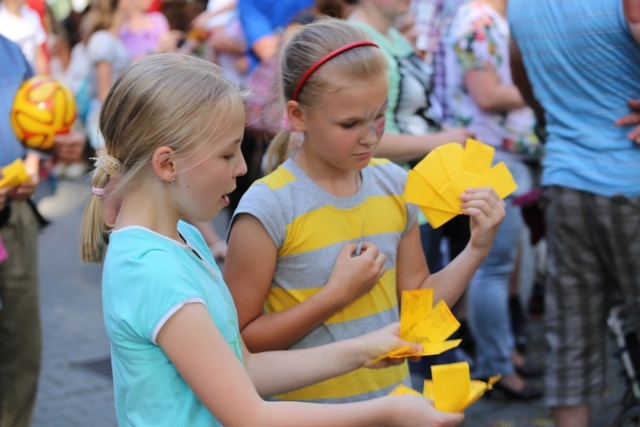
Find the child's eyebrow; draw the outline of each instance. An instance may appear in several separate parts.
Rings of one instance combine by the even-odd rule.
[[[363,116],[367,119],[371,119],[373,118],[382,111],[383,111],[387,108],[389,103],[387,98],[382,104],[381,106],[376,109],[370,110],[372,111],[366,111]]]

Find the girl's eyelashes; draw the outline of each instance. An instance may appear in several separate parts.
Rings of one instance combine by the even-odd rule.
[[[342,127],[346,129],[350,129],[356,126],[357,123],[355,122],[345,122],[347,123],[342,123],[341,126]]]
[[[364,121],[354,120],[353,121],[343,122],[345,123],[340,123],[340,126],[345,129],[350,129],[355,127]],[[383,111],[374,117],[365,119],[364,122],[367,122],[371,120],[375,123],[385,119],[385,112]]]
[[[241,153],[240,142],[241,141],[237,141],[237,144],[233,146],[233,151],[229,152],[228,152],[222,156],[223,158],[227,160],[231,160]]]

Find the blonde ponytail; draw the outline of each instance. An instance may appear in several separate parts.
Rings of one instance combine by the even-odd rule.
[[[100,129],[105,141],[105,148],[98,151],[95,166],[92,195],[85,209],[81,232],[80,253],[82,261],[98,263],[103,260],[110,234],[115,218],[110,217],[115,211],[110,204],[119,204],[121,196],[126,193],[126,189],[137,185],[136,181],[143,179],[150,166],[150,160],[155,150],[163,145],[171,148],[176,156],[192,154],[213,136],[220,135],[227,131],[230,119],[242,105],[243,92],[223,77],[221,69],[211,62],[194,56],[169,53],[151,55],[131,63],[121,71],[109,90],[100,111]]]
[[[266,174],[270,173],[283,163],[289,156],[291,152],[290,145],[290,141],[292,137],[292,133],[286,129],[281,129],[272,140],[269,145],[266,152],[266,162],[264,168]]]
[[[97,191],[93,191],[90,199],[85,208],[81,230],[81,258],[83,262],[98,263],[102,262],[107,244],[110,227],[106,224],[104,216],[104,207],[103,200],[106,195],[100,195]],[[101,167],[95,169],[93,180],[93,188],[104,190],[109,181],[109,176]]]

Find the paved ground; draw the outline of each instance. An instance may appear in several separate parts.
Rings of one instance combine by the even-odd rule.
[[[115,422],[108,342],[102,323],[100,295],[101,266],[81,264],[78,255],[79,228],[84,204],[90,192],[88,183],[60,182],[55,196],[42,198],[39,205],[44,213],[53,223],[41,233],[40,242],[41,306],[44,340],[44,362],[33,426],[37,427],[116,426]],[[495,398],[484,397],[467,411],[464,427],[543,427],[552,425],[547,412],[539,401],[522,403]],[[617,359],[610,364],[611,375],[606,390],[607,400],[595,410],[594,427],[610,426],[618,412],[623,380],[618,375]],[[533,324],[531,328],[532,358],[541,358],[543,351],[540,324]]]

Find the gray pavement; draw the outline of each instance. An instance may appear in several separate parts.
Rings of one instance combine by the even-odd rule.
[[[54,196],[46,196],[38,202],[43,215],[51,220],[51,224],[41,232],[39,245],[41,313],[43,332],[43,363],[33,425],[47,427],[95,426],[96,427],[116,426],[109,360],[109,345],[102,322],[100,279],[101,266],[81,263],[79,257],[79,229],[84,205],[90,193],[90,186],[85,183],[65,181],[60,183]],[[101,371],[88,368],[101,365],[106,368]]]
[[[84,205],[90,193],[90,185],[85,182],[60,181],[56,193],[48,196],[45,190],[39,201],[39,205],[44,215],[52,221],[51,225],[42,231],[40,238],[41,310],[43,328],[43,365],[33,425],[37,427],[116,426],[115,419],[108,342],[102,323],[100,280],[101,266],[81,264],[78,254],[79,229]],[[541,401],[517,402],[485,396],[466,411],[465,427],[543,427],[552,425],[547,411]],[[609,368],[610,375],[605,390],[606,400],[594,410],[595,417],[592,427],[614,426],[613,421],[621,408],[620,403],[624,381],[618,374],[619,366],[617,359],[612,359]],[[531,353],[530,357],[541,360],[544,350],[540,323],[533,323],[530,329]],[[224,218],[213,224],[223,233]]]

